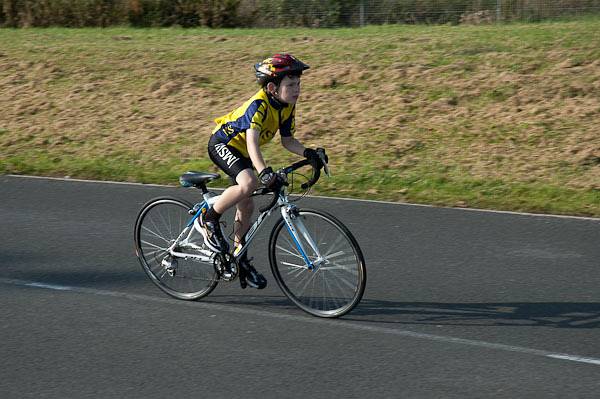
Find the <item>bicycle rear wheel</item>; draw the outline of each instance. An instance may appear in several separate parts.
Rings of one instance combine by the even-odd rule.
[[[333,216],[320,211],[303,209],[292,219],[295,228],[299,233],[302,246],[307,253],[302,254],[299,247],[290,233],[283,218],[275,225],[270,237],[270,264],[275,279],[286,296],[302,310],[319,317],[339,317],[352,310],[360,301],[363,295],[366,283],[366,270],[362,253],[355,239],[347,228]],[[318,256],[302,231],[308,235],[320,252],[323,262],[312,270],[308,269],[305,260],[305,256],[313,263],[318,260]]]
[[[171,198],[158,198],[150,201],[144,205],[137,218],[134,232],[136,253],[143,269],[154,284],[167,294],[179,299],[190,300],[195,300],[207,295],[216,287],[218,278],[212,262],[202,262],[196,259],[188,259],[180,257],[172,257],[168,250],[186,228],[190,216],[188,212],[192,205],[184,201]],[[178,252],[197,254],[208,251],[201,237],[197,234],[198,240],[194,241],[194,246],[176,247]]]

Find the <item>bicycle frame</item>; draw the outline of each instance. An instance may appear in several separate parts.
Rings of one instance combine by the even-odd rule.
[[[279,208],[287,229],[306,265],[307,269],[312,270],[316,270],[325,260],[320,253],[317,246],[304,225],[300,220],[296,220],[297,207],[289,203],[286,192],[280,191],[276,206],[270,208],[260,213],[245,235],[244,240],[245,244],[239,250],[234,253],[234,257],[238,259],[246,252],[253,239],[266,219],[272,212],[275,208]],[[174,257],[178,257],[188,259],[195,259],[204,262],[209,262],[213,261],[215,253],[191,243],[191,237],[195,229],[200,229],[198,218],[202,213],[207,211],[217,200],[220,197],[210,193],[203,194],[204,202],[194,205],[194,209],[198,208],[194,215],[172,245],[168,248],[168,252]],[[312,261],[308,257],[307,252],[301,240],[301,236],[306,241],[316,256],[316,260]],[[199,250],[202,254],[194,254],[176,251],[178,247],[187,247]]]

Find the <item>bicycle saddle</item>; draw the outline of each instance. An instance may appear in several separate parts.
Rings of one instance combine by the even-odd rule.
[[[180,184],[184,187],[192,187],[205,186],[205,184],[213,180],[219,179],[221,175],[213,173],[192,171],[189,171],[180,176],[179,180]]]

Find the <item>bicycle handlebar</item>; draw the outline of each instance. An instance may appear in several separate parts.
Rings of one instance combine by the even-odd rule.
[[[313,185],[319,180],[320,176],[320,169],[316,162],[312,161],[308,159],[304,159],[293,164],[287,167],[280,169],[276,173],[285,175],[287,178],[287,175],[304,166],[311,165],[313,170],[312,175],[308,182],[302,184],[301,187],[304,191]],[[275,190],[266,188],[263,187],[255,192],[253,195],[263,195],[271,191],[274,194],[271,202],[267,205],[258,209],[261,213],[265,212],[273,207],[276,203],[279,197],[279,193],[281,189],[281,187],[276,188]],[[282,185],[287,185],[287,181],[286,183]]]

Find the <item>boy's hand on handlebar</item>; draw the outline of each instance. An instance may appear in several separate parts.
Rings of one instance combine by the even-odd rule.
[[[317,163],[318,167],[321,167],[328,163],[328,157],[326,153],[324,148],[318,148],[314,149],[310,148],[306,148],[303,153],[304,157]]]
[[[274,172],[271,167],[266,167],[259,173],[258,177],[261,184],[270,189],[275,189],[282,186],[284,182],[280,175]]]

